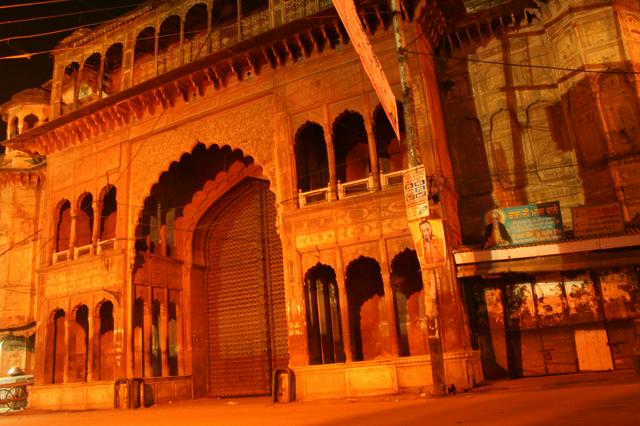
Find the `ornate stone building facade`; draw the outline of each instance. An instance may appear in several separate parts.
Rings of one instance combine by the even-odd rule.
[[[0,339],[23,342],[20,362],[37,377],[29,402],[40,408],[91,408],[111,406],[117,379],[142,377],[146,395],[160,401],[183,397],[255,395],[271,393],[273,373],[291,368],[298,399],[375,395],[431,386],[422,273],[437,291],[446,383],[468,388],[500,370],[516,375],[560,372],[518,354],[536,350],[530,340],[562,342],[561,350],[579,369],[577,338],[594,338],[633,340],[633,318],[638,315],[638,234],[563,240],[552,245],[536,243],[480,250],[486,210],[557,200],[566,219],[572,207],[618,202],[629,225],[640,208],[635,192],[637,156],[637,3],[616,1],[401,2],[418,124],[418,144],[432,187],[432,220],[442,255],[422,269],[408,228],[401,182],[408,162],[329,0],[223,1],[183,0],[150,3],[106,26],[74,33],[59,45],[45,102],[38,91],[19,94],[1,108],[10,130],[0,181],[0,195],[13,210],[0,210],[2,287]],[[385,1],[359,2],[362,22],[396,94],[400,96],[398,70],[389,9]],[[569,272],[598,306],[580,329],[565,290],[558,297],[565,307],[546,325],[542,296],[569,281]],[[530,293],[531,312],[541,312],[531,328],[520,329],[507,292]],[[544,281],[534,278],[552,272],[562,278]],[[607,288],[604,274],[620,278]],[[613,354],[616,367],[625,368],[625,361]]]

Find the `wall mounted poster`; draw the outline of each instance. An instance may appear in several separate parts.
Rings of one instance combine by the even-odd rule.
[[[511,207],[502,209],[495,209],[488,212],[485,217],[486,228],[484,234],[485,247],[491,247],[515,244],[525,244],[541,242],[556,241],[563,238],[563,227],[560,206],[558,201]]]

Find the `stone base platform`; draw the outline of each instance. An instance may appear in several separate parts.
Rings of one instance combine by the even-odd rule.
[[[410,357],[346,363],[293,367],[296,385],[296,399],[304,401],[312,400],[383,395],[424,388],[429,389],[432,385],[430,356],[416,356]],[[457,389],[470,388],[484,380],[479,350],[445,353],[446,385],[454,384]]]

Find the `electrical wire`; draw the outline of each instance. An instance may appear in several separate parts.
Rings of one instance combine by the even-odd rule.
[[[42,20],[49,20],[64,17],[74,16],[113,10],[128,8],[135,6],[135,4],[131,4],[129,5],[117,6],[105,8],[99,8],[89,9],[81,11],[76,12],[72,12],[61,14],[42,16],[12,20],[4,21],[0,21],[0,25],[4,25],[20,23],[32,22]]]
[[[25,3],[21,3],[17,4],[0,6],[0,9],[5,9],[18,8],[36,6],[51,4],[62,3],[73,1],[74,0],[50,0],[46,1],[37,2]]]

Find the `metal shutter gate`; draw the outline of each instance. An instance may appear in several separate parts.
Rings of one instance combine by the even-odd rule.
[[[272,365],[272,337],[270,333],[272,322],[270,305],[269,276],[267,253],[269,239],[265,232],[265,199],[266,185],[254,181],[233,190],[233,196],[212,224],[207,236],[207,300],[208,308],[210,393],[214,396],[261,395],[270,394]]]

